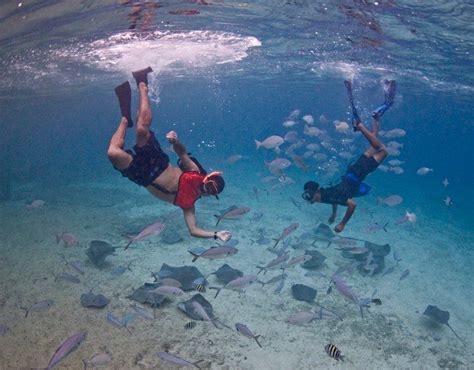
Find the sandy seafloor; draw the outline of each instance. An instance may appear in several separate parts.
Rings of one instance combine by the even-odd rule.
[[[417,210],[418,222],[415,226],[393,226],[393,221],[404,213],[404,208],[377,207],[370,199],[364,199],[344,235],[361,238],[377,243],[389,243],[403,259],[394,273],[386,276],[363,277],[357,272],[350,276],[343,275],[359,296],[370,296],[376,287],[382,306],[372,306],[363,320],[357,307],[346,301],[336,292],[326,295],[328,279],[319,276],[304,277],[305,270],[298,266],[288,271],[289,277],[281,294],[274,294],[275,285],[262,287],[258,284],[249,287],[244,295],[225,290],[215,300],[213,290],[203,294],[213,305],[216,316],[231,327],[238,322],[244,323],[255,333],[261,335],[262,350],[253,340],[224,328],[218,330],[209,322],[199,322],[193,330],[184,330],[183,325],[190,321],[176,306],[178,302],[192,297],[193,291],[173,300],[158,310],[155,321],[135,320],[130,325],[131,334],[110,324],[104,316],[109,311],[120,317],[132,311],[133,302],[126,297],[145,282],[152,282],[150,271],[158,271],[164,262],[173,266],[192,265],[187,248],[214,245],[214,241],[189,238],[182,216],[176,214],[164,222],[184,236],[184,241],[173,245],[163,244],[159,236],[135,244],[127,251],[120,250],[109,258],[110,266],[101,271],[89,263],[84,252],[91,240],[100,239],[117,246],[126,245],[122,233],[140,229],[175,209],[156,200],[145,191],[116,175],[117,182],[81,179],[69,184],[33,183],[16,187],[13,201],[1,203],[0,243],[1,259],[0,323],[10,326],[10,331],[0,338],[0,368],[7,369],[45,367],[54,351],[66,338],[80,330],[88,330],[87,340],[60,364],[57,368],[82,369],[82,359],[104,350],[112,354],[113,360],[107,369],[172,368],[154,355],[165,348],[191,361],[203,360],[199,367],[214,369],[313,369],[317,368],[392,369],[472,368],[474,363],[472,265],[474,251],[472,233],[440,219],[426,208]],[[248,274],[256,274],[256,265],[265,264],[275,257],[262,246],[250,243],[259,228],[265,228],[267,237],[276,238],[292,221],[301,223],[293,239],[328,219],[329,207],[295,207],[289,197],[299,198],[300,185],[268,194],[261,192],[258,204],[251,189],[241,191],[235,186],[229,186],[219,202],[213,199],[200,200],[197,211],[200,226],[214,230],[214,213],[233,204],[252,207],[252,212],[240,220],[222,221],[222,227],[231,230],[240,242],[238,255],[221,260],[199,260],[194,264],[205,276],[225,263]],[[290,313],[311,308],[310,304],[293,300],[290,288],[292,283],[302,283],[318,288],[317,301],[343,315],[344,321],[315,321],[302,327],[284,322]],[[433,325],[421,314],[429,303],[451,312],[450,323],[465,342],[464,347],[446,326]],[[79,303],[80,295],[93,288],[112,300],[104,310],[85,309]],[[318,250],[327,257],[326,264],[319,271],[327,276],[347,262],[335,248],[319,244]],[[378,219],[392,220],[390,230],[369,234],[362,231],[373,219],[363,208],[370,207]],[[32,312],[26,320],[20,306],[27,306],[44,299],[51,299],[56,302],[47,312]],[[68,248],[56,243],[56,233],[69,232],[79,237],[79,246]],[[65,265],[60,255],[86,262],[86,273],[82,277]],[[336,362],[323,351],[327,343],[335,343],[346,357],[346,362]],[[67,271],[81,277],[80,285],[54,279],[54,274]],[[131,271],[115,278],[109,273],[113,266],[125,265],[132,260]],[[26,201],[42,198],[47,202],[41,209],[26,210]],[[259,222],[251,221],[253,212],[264,212]],[[400,282],[400,274],[409,267],[411,274]],[[392,266],[394,262],[391,255],[386,258],[386,266]],[[277,273],[271,271],[264,276],[265,281]],[[302,251],[291,251],[291,255],[301,255]],[[210,284],[217,284],[211,275]]]

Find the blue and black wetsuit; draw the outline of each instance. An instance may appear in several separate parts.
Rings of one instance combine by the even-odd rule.
[[[348,167],[345,175],[341,177],[341,182],[334,186],[327,188],[320,188],[321,198],[321,203],[332,204],[337,204],[347,206],[347,200],[356,197],[362,196],[368,193],[370,187],[362,182],[368,174],[374,171],[380,164],[372,157],[368,157],[363,153],[356,162]]]

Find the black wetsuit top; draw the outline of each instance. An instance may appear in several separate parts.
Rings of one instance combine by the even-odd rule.
[[[340,183],[334,186],[327,188],[320,188],[321,199],[321,203],[332,204],[337,204],[347,206],[347,200],[358,196],[365,195],[360,193],[360,185],[367,175],[375,170],[379,164],[373,157],[368,157],[362,154],[356,162],[348,166],[346,173],[342,178]]]

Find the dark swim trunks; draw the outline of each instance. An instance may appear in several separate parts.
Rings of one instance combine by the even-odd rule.
[[[156,139],[154,133],[150,131],[150,137],[144,146],[138,147],[136,144],[133,148],[134,152],[127,150],[128,153],[132,155],[133,159],[129,166],[123,170],[119,170],[123,176],[128,178],[137,184],[145,187],[149,185],[166,170],[169,164],[169,156],[163,152],[159,143]]]
[[[348,167],[346,174],[342,177],[342,181],[337,185],[327,188],[320,188],[321,198],[321,203],[332,204],[337,204],[347,206],[347,200],[354,197],[365,195],[360,193],[360,185],[367,175],[375,170],[379,164],[373,157],[368,157],[362,154],[356,162]]]
[[[352,172],[358,179],[361,183],[367,175],[375,170],[380,164],[372,157],[368,157],[363,153],[356,162],[348,167],[347,172]]]

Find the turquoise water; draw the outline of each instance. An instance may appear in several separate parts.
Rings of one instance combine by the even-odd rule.
[[[217,1],[146,2],[134,20],[129,2],[7,1],[0,5],[0,106],[2,127],[0,168],[1,260],[0,324],[10,329],[0,336],[0,368],[45,367],[58,345],[81,329],[89,332],[85,341],[58,366],[82,369],[82,359],[105,350],[113,356],[106,368],[171,367],[154,353],[167,349],[183,358],[204,361],[198,366],[216,369],[365,368],[469,368],[473,360],[472,316],[473,174],[473,71],[472,4],[456,1],[420,5],[409,1],[347,1],[327,2],[266,0],[261,2]],[[107,145],[121,117],[113,88],[125,80],[132,82],[133,110],[137,105],[137,92],[130,72],[151,65],[155,71],[150,82],[154,132],[165,148],[165,133],[174,129],[187,148],[209,169],[224,171],[227,186],[219,201],[210,198],[197,202],[199,226],[214,231],[214,214],[232,205],[251,207],[250,214],[221,224],[239,241],[239,254],[220,260],[199,260],[194,264],[205,276],[226,263],[248,274],[257,274],[256,265],[266,264],[276,256],[254,241],[260,237],[277,238],[290,223],[300,223],[289,241],[291,258],[308,250],[319,250],[327,259],[312,277],[300,265],[288,270],[288,279],[280,295],[271,287],[250,286],[242,297],[228,290],[214,300],[212,291],[205,293],[219,319],[232,328],[239,321],[261,336],[262,350],[253,341],[225,328],[218,330],[205,321],[189,332],[181,328],[189,320],[175,307],[196,292],[168,301],[154,321],[134,320],[128,332],[110,325],[105,318],[108,311],[122,317],[130,311],[133,303],[127,297],[165,263],[174,266],[192,265],[188,248],[213,246],[212,241],[191,238],[180,215],[122,176],[112,168],[107,157]],[[335,245],[312,244],[318,224],[327,222],[331,206],[305,204],[300,196],[304,182],[314,180],[324,185],[337,182],[345,169],[368,145],[360,134],[336,132],[333,120],[351,122],[343,79],[353,80],[357,106],[364,122],[369,122],[370,112],[383,101],[382,80],[396,79],[398,87],[395,104],[382,119],[382,130],[405,129],[406,137],[392,139],[404,145],[399,156],[390,156],[385,160],[402,160],[403,175],[377,170],[365,180],[373,187],[369,195],[358,199],[358,209],[341,235],[392,247],[384,266],[394,266],[393,250],[403,258],[392,274],[367,276],[355,272],[342,275],[360,296],[369,297],[376,288],[383,305],[371,307],[363,320],[355,306],[336,293],[325,294],[332,274],[347,261]],[[284,134],[293,129],[309,144],[331,143],[317,151],[326,155],[325,161],[307,157],[307,173],[292,165],[284,172],[295,184],[281,185],[282,179],[267,183],[262,180],[271,174],[263,162],[288,157],[286,142],[281,153],[255,148],[254,140]],[[167,245],[163,235],[143,240],[126,252],[118,249],[104,270],[93,266],[84,252],[95,238],[122,247],[126,242],[122,235],[136,232],[160,219],[183,240]],[[338,312],[345,321],[320,320],[297,326],[285,322],[289,314],[314,307],[294,299],[290,286],[299,282],[317,289],[317,302]],[[61,256],[84,262],[86,272],[79,284],[55,280],[54,276],[67,269]],[[450,324],[463,340],[464,346],[445,325],[435,325],[422,314],[428,304],[450,311]],[[79,297],[92,288],[112,301],[103,311],[80,307]],[[303,134],[303,115],[311,115],[324,137],[313,138]],[[22,309],[44,299],[54,299],[54,306],[25,318]],[[330,358],[323,349],[327,343],[335,343],[349,361],[345,365]],[[70,249],[56,243],[56,233],[73,233],[80,242]],[[377,205],[377,198],[397,194],[404,199],[398,206]],[[132,262],[131,271],[112,279],[112,268]],[[294,109],[300,111],[296,126],[286,129],[283,123]],[[407,211],[417,214],[417,223],[396,225]],[[388,224],[387,231],[367,232],[372,223]],[[231,166],[225,160],[235,153],[244,157]],[[127,147],[134,145],[134,130],[128,130]],[[434,169],[425,176],[416,175],[420,167]],[[33,200],[45,201],[36,209],[27,208]],[[411,271],[407,279],[398,280],[405,269]],[[210,286],[222,284],[210,276]],[[265,274],[264,281],[277,274]]]

